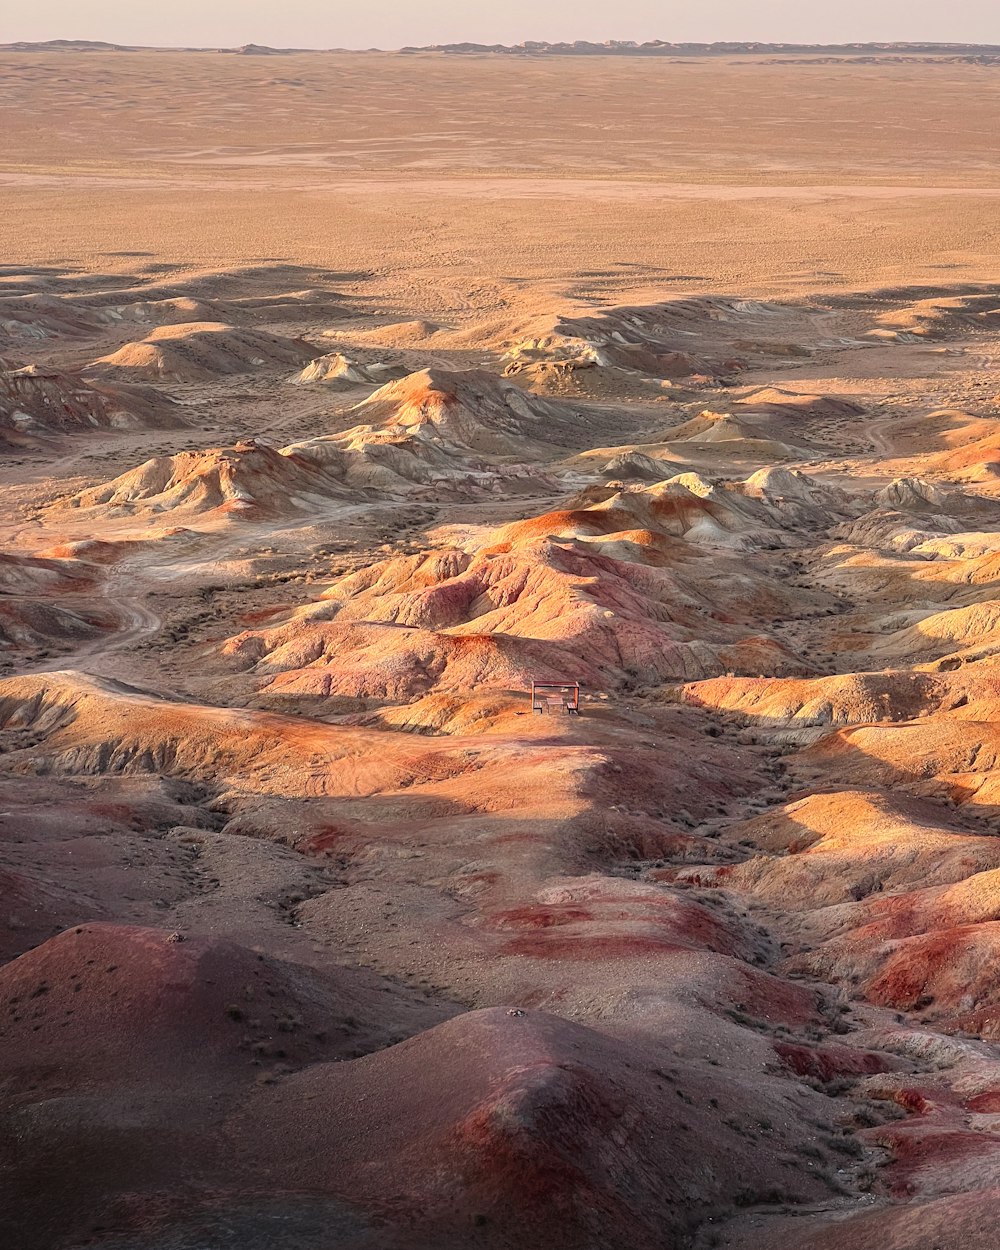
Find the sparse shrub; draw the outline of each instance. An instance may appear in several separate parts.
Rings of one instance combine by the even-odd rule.
[[[841,1137],[830,1137],[825,1140],[825,1144],[828,1149],[849,1157],[857,1159],[862,1158],[864,1154],[863,1146],[855,1137],[848,1135]]]

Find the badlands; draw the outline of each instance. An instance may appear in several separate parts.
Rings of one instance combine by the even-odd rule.
[[[886,50],[698,56],[180,53],[25,47],[0,53],[0,466],[0,1241],[14,1250],[527,1250],[995,1250],[1000,1238],[1000,259],[1000,79],[994,57]],[[531,713],[531,682],[582,683],[580,715]]]

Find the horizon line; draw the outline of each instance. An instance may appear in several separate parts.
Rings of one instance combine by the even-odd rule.
[[[800,53],[807,52],[919,51],[926,54],[955,52],[974,53],[1000,53],[1000,44],[963,41],[953,42],[938,40],[861,40],[841,42],[790,42],[771,40],[672,41],[659,39],[647,40],[526,40],[510,44],[462,40],[423,45],[402,45],[398,47],[358,46],[283,46],[260,44],[253,41],[228,46],[213,44],[127,44],[104,39],[58,37],[49,39],[19,39],[0,44],[1,51],[35,50],[94,50],[130,52],[195,52],[235,54],[357,53],[474,52],[545,53],[592,49],[607,55],[626,55],[659,50],[681,54],[686,50],[697,53],[736,54],[743,52]]]

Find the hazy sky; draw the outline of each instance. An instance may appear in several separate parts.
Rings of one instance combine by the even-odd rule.
[[[328,47],[388,47],[464,40],[513,43],[527,39],[746,40],[816,42],[923,40],[1000,43],[1000,4],[995,0],[779,0],[561,0],[9,0],[0,4],[0,43],[19,39],[82,38],[160,45],[235,46],[249,41],[279,46]]]

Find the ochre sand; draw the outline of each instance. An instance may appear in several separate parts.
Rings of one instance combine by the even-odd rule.
[[[611,58],[517,62],[489,58],[181,55],[151,54],[5,54],[0,91],[5,131],[0,170],[5,252],[19,264],[71,263],[108,272],[134,272],[146,260],[183,269],[275,261],[318,266],[366,278],[366,291],[459,314],[554,295],[626,296],[641,289],[770,291],[989,277],[996,244],[998,172],[994,134],[1000,86],[992,68],[949,64],[863,66],[755,61],[641,62]]]

